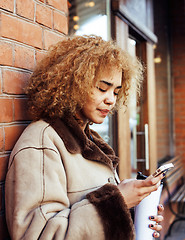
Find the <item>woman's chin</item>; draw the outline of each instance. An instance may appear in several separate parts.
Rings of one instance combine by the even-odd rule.
[[[97,120],[93,121],[93,123],[98,124],[102,124],[104,121],[104,119],[99,119],[101,120]]]

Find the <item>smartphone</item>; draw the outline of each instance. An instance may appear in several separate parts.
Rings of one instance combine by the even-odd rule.
[[[169,170],[174,167],[173,163],[171,163],[163,165],[156,170],[155,173],[151,174],[154,176],[152,177],[156,177],[162,173],[165,173]]]

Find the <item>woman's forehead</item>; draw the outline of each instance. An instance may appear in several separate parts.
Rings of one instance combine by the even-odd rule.
[[[122,70],[115,67],[106,67],[102,69],[100,69],[98,70],[96,76],[96,80],[100,80],[102,78],[106,78],[110,79],[110,80],[115,78],[115,76],[122,76]]]
[[[122,85],[122,71],[121,71],[116,68],[111,68],[113,69],[104,69],[104,70],[99,72],[97,75],[95,82],[95,84],[100,83],[106,82],[111,84],[109,85],[120,86]]]

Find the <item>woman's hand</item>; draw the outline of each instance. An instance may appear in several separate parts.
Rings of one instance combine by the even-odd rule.
[[[153,234],[154,239],[155,238],[157,238],[161,235],[157,232],[160,231],[161,231],[162,227],[160,224],[163,220],[163,216],[159,214],[163,213],[161,212],[164,211],[164,207],[161,205],[159,205],[158,208],[158,215],[156,216],[150,216],[149,218],[150,220],[155,222],[154,224],[150,224],[149,227],[154,230],[155,230]]]
[[[157,190],[160,184],[160,182],[163,178],[164,177],[163,174],[161,174],[157,177],[153,177],[152,175],[147,178],[144,180],[134,180],[136,179],[123,180],[118,186],[119,189],[123,196],[128,208],[131,208],[135,206],[141,202],[141,200],[148,196],[150,193]]]

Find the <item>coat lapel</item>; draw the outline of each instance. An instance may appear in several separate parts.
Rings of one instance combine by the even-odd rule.
[[[118,158],[115,154],[113,150],[96,132],[92,130],[87,126],[84,133],[81,129],[78,123],[74,118],[74,117],[68,114],[67,114],[61,119],[56,119],[49,123],[55,130],[62,139],[68,151],[73,154],[77,153],[81,153],[83,157],[89,160],[97,161],[102,162],[106,164],[112,169],[116,168],[118,164],[119,159]]]

